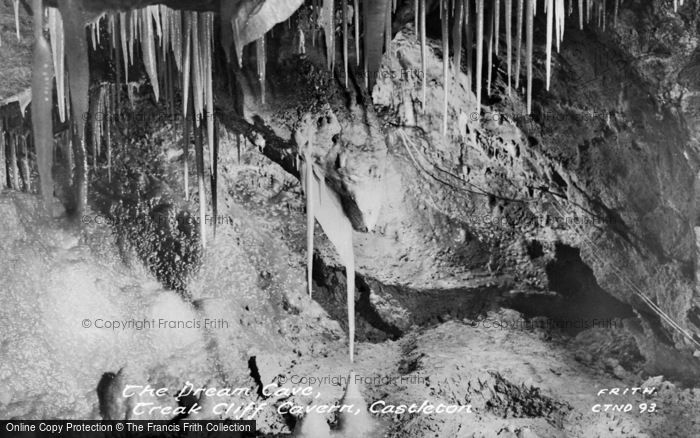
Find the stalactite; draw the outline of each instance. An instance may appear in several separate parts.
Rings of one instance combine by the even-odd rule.
[[[348,34],[348,6],[344,0],[343,0],[342,5],[342,39],[343,61],[343,66],[344,78],[345,86],[348,87]]]
[[[617,26],[617,22],[619,7],[619,0],[614,0],[614,21],[613,26],[615,27]]]
[[[340,259],[346,268],[347,294],[349,351],[350,361],[354,361],[355,315],[355,270],[354,253],[352,240],[353,232],[351,223],[344,212],[340,198],[337,194],[325,184],[324,174],[317,175],[311,162],[310,153],[305,151],[305,159],[302,168],[302,178],[307,189],[307,203],[311,199],[313,205],[309,210],[307,206],[307,214],[310,210],[337,251]],[[307,230],[311,229],[307,222]]]
[[[195,126],[199,126],[203,110],[204,78],[203,80],[202,61],[199,25],[199,13],[192,12],[192,29],[191,35],[192,47],[191,65],[192,73],[192,91],[194,107],[195,122]]]
[[[440,6],[443,13],[443,18],[441,22],[442,34],[443,66],[443,122],[442,131],[443,135],[447,135],[447,130],[448,124],[447,120],[448,116],[448,103],[449,81],[449,5],[448,0],[440,0]]]
[[[383,53],[384,39],[384,34],[386,27],[386,15],[390,9],[390,0],[372,0],[374,1],[364,3],[364,51],[366,78],[369,87],[373,86],[377,74],[380,66]]]
[[[97,30],[96,32],[97,27],[95,22],[93,22],[88,25],[93,50],[96,51],[98,47],[97,40]]]
[[[163,30],[162,31],[160,8],[158,5],[151,5],[145,7],[152,19],[151,22],[152,24],[155,23],[155,26],[153,28],[155,31],[155,36],[160,40],[162,40]]]
[[[261,101],[263,105],[266,103],[266,52],[265,35],[256,41],[256,52],[257,70],[261,93]]]
[[[207,244],[205,223],[206,217],[206,198],[204,176],[204,159],[202,126],[197,126],[196,115],[192,114],[195,119],[195,147],[196,165],[198,184],[199,210],[199,222],[200,238],[202,243],[202,247],[206,248]]]
[[[414,0],[414,30],[417,38],[418,40],[419,26],[419,21],[420,12],[419,14],[420,8],[420,0]]]
[[[505,0],[505,20],[506,34],[507,68],[508,92],[509,96],[511,94],[512,66],[512,0]]]
[[[156,102],[159,102],[159,87],[155,48],[153,30],[153,15],[151,10],[155,9],[151,6],[141,9],[141,32],[140,39],[143,57],[143,63],[150,80]]]
[[[24,191],[30,194],[32,190],[31,185],[31,174],[29,162],[28,143],[27,135],[20,135],[21,158],[20,159],[22,170],[23,191]]]
[[[220,36],[221,44],[223,48],[227,63],[232,63],[232,56],[231,49],[234,44],[233,17],[236,12],[237,2],[223,1],[220,4],[220,8],[219,12],[221,24],[220,29]]]
[[[211,183],[212,210],[213,222],[213,239],[217,238],[216,237],[218,210],[218,167],[219,145],[218,122],[212,113],[210,117],[214,122],[214,137],[212,149],[212,155],[213,159],[212,170],[210,175]]]
[[[309,298],[312,296],[313,274],[313,259],[314,237],[314,220],[315,216],[314,212],[314,208],[313,171],[312,157],[309,144],[304,150],[304,163],[303,181],[306,200],[307,236],[307,285]]]
[[[334,68],[335,59],[335,30],[334,7],[334,0],[323,0],[322,14],[322,18],[321,22],[323,27],[325,38],[326,47],[327,65],[330,71]]]
[[[159,15],[161,20],[162,36],[160,40],[162,55],[163,53],[163,58],[167,57],[168,52],[171,48],[170,37],[171,37],[170,22],[171,24],[170,15],[170,9],[163,5],[158,5]]]
[[[548,91],[550,87],[551,65],[552,37],[554,13],[552,4],[552,0],[545,0],[546,33],[546,88]]]
[[[20,25],[19,18],[19,0],[13,0],[14,17],[15,21],[16,35],[18,41],[21,41]]]
[[[477,105],[480,105],[481,101],[482,78],[483,66],[483,44],[484,8],[484,0],[476,0],[477,4],[476,19],[477,19],[476,34],[476,48],[477,52],[476,59],[476,85],[475,83],[477,98]]]
[[[491,96],[491,88],[493,69],[494,41],[495,13],[495,9],[492,9],[490,18],[488,22],[489,23],[487,35],[488,36],[487,59],[487,83],[486,88],[487,96]]]
[[[108,33],[110,37],[110,44],[113,49],[117,46],[117,39],[116,20],[117,16],[113,13],[109,13],[107,16],[107,23]]]
[[[206,106],[204,116],[206,118],[207,134],[210,163],[210,176],[215,172],[214,168],[216,165],[214,158],[214,142],[215,140],[213,94],[212,59],[212,55],[213,13],[208,12],[200,15],[201,23],[201,34],[200,38],[201,50],[201,62],[204,85],[203,95]]]
[[[4,120],[0,116],[0,190],[1,190],[8,186],[9,178],[6,153],[6,148]]]
[[[422,89],[422,110],[425,112],[427,96],[427,53],[426,20],[426,0],[420,0],[420,34],[421,56],[421,67]]]
[[[499,52],[500,20],[500,0],[494,0],[494,10],[493,14],[494,20],[494,29],[492,34],[493,40],[493,52],[497,57]]]
[[[188,113],[188,108],[191,108],[191,102],[188,107],[183,108],[183,134],[182,138],[183,156],[184,190],[184,194],[185,200],[189,201],[189,162],[190,130],[190,117]]]
[[[183,115],[187,117],[189,101],[190,87],[190,75],[192,63],[191,57],[192,47],[192,12],[184,12],[185,30],[185,39],[183,48],[182,71],[181,78],[182,76],[182,93]]]
[[[466,66],[468,82],[468,89],[471,90],[473,86],[473,61],[472,63],[473,55],[473,16],[470,9],[470,0],[462,0],[464,9],[464,32],[466,35]]]
[[[532,94],[532,77],[533,69],[532,71],[533,59],[533,32],[534,4],[535,0],[526,0],[525,16],[526,18],[526,51],[527,85],[527,114],[531,114]]]
[[[100,136],[100,120],[101,118],[99,114],[100,108],[100,96],[101,86],[93,93],[93,97],[89,101],[89,118],[90,124],[87,131],[90,133],[90,144],[92,155],[92,162],[93,172],[96,173],[98,143]]]
[[[384,27],[384,51],[389,53],[391,44],[392,36],[392,11],[391,6],[389,3],[387,6],[388,8],[385,15]]]
[[[13,133],[9,133],[8,139],[9,145],[9,167],[8,171],[11,173],[10,184],[10,188],[16,190],[20,190],[19,179],[19,170],[17,164],[18,160],[17,159],[18,155],[17,146],[17,136]]]
[[[171,10],[169,15],[171,22],[169,28],[171,33],[170,38],[170,44],[176,66],[179,71],[182,71],[182,55],[183,51],[182,46],[182,13],[178,10]]]
[[[522,41],[523,21],[524,0],[517,0],[516,25],[516,52],[515,69],[514,73],[515,77],[515,88],[519,89],[520,82],[521,62]]]
[[[354,29],[355,45],[356,65],[359,66],[360,64],[360,13],[359,0],[354,0]]]
[[[63,24],[60,14],[56,8],[48,8],[48,23],[53,63],[56,85],[57,105],[60,121],[65,123],[66,117],[65,78],[65,62],[64,53],[65,45],[64,41]]]
[[[583,30],[583,22],[584,18],[583,11],[583,4],[584,0],[578,0],[578,16],[579,22],[578,20],[580,30]]]
[[[128,83],[129,63],[130,56],[129,55],[129,46],[127,28],[127,17],[126,13],[119,13],[119,30],[121,45],[121,53],[122,53],[125,82]]]
[[[556,31],[556,36],[557,52],[561,51],[560,50],[560,44],[563,40],[565,24],[566,15],[565,4],[565,0],[555,0],[555,9]]]
[[[104,132],[105,132],[107,164],[108,180],[110,183],[112,179],[112,155],[111,132],[111,121],[114,115],[113,110],[113,103],[115,96],[112,92],[112,85],[107,90],[105,106],[105,112],[106,114]]]
[[[454,4],[455,11],[453,27],[453,46],[455,74],[455,78],[459,78],[459,74],[461,71],[462,33],[464,17],[464,6],[462,0],[457,0]]]
[[[66,49],[66,64],[68,68],[68,80],[72,115],[71,120],[74,125],[75,135],[73,142],[75,162],[74,185],[76,213],[80,215],[84,212],[87,204],[87,157],[85,145],[85,116],[88,111],[88,91],[90,75],[88,60],[88,49],[85,37],[85,24],[82,20],[82,15],[77,0],[59,0],[59,9],[63,18]]]

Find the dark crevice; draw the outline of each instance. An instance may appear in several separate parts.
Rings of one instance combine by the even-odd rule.
[[[257,395],[263,399],[269,398],[263,394],[263,389],[264,386],[262,382],[260,373],[257,364],[256,360],[256,356],[251,356],[248,361],[248,365],[250,373],[251,378],[253,379],[257,386]]]

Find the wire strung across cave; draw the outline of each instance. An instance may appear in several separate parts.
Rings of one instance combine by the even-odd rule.
[[[470,182],[463,179],[449,171],[435,164],[430,164],[433,168],[451,177],[462,184],[472,187],[472,189],[457,186],[437,176],[431,172],[423,165],[416,160],[411,149],[426,162],[429,162],[417,148],[417,147],[404,131],[402,128],[396,130],[397,133],[410,156],[415,166],[420,170],[438,182],[455,190],[463,191],[474,195],[492,197],[504,201],[520,203],[530,203],[538,201],[534,199],[519,199],[507,197],[490,192]]]

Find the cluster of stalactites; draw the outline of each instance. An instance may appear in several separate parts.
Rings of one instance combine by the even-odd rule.
[[[520,77],[524,73],[527,83],[525,90],[528,114],[531,110],[533,34],[534,17],[537,13],[537,0],[440,0],[438,4],[442,30],[442,50],[445,55],[443,69],[443,82],[445,90],[443,132],[447,132],[447,99],[450,82],[450,68],[462,69],[462,60],[466,59],[466,71],[469,83],[476,93],[477,101],[481,101],[482,89],[491,94],[492,87],[493,56],[498,56],[504,42],[507,68],[507,94],[521,86]],[[342,0],[340,12],[336,12],[337,3],[329,0],[312,0],[312,22],[317,23],[324,30],[328,68],[333,69],[336,65],[336,32],[342,33],[343,73],[347,81],[348,69],[349,39],[354,38],[356,58],[359,64],[362,55],[364,62],[366,85],[371,85],[371,78],[376,77],[382,55],[389,47],[392,32],[391,25],[397,2],[393,0],[374,0],[361,2],[357,0]],[[546,19],[546,84],[549,89],[551,75],[552,49],[559,50],[564,37],[565,21],[568,16],[577,16],[579,28],[593,19],[602,29],[606,27],[607,0],[543,0],[541,7]],[[416,35],[421,45],[422,63],[422,77],[426,77],[426,0],[414,0]],[[621,0],[611,0],[614,4],[613,18],[616,23]],[[426,99],[426,81],[423,81],[423,107]],[[484,62],[486,62],[486,84],[483,83]],[[363,41],[360,41],[360,26],[364,27]],[[466,46],[466,57],[462,56],[462,48]],[[679,0],[674,0],[674,8],[678,6]],[[474,50],[476,63],[472,65]],[[449,53],[454,54],[451,61]],[[361,54],[360,47],[365,48]]]

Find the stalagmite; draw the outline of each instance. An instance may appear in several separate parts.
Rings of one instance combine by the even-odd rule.
[[[264,105],[266,102],[266,51],[265,36],[256,41],[256,52],[257,70],[261,93],[261,103]]]
[[[420,0],[420,34],[421,56],[421,68],[422,90],[422,108],[424,112],[426,107],[427,93],[427,48],[426,25],[426,0]]]
[[[13,0],[14,17],[15,21],[16,35],[18,41],[22,40],[21,39],[20,29],[19,14],[19,0]]]
[[[545,0],[546,10],[545,16],[546,16],[546,61],[546,89],[550,90],[551,63],[552,41],[552,37],[554,13],[552,5],[552,0]]]
[[[520,84],[521,59],[522,43],[523,18],[524,0],[517,0],[516,25],[516,54],[515,69],[514,73],[515,77],[515,88],[518,89]]]
[[[367,404],[360,391],[355,373],[350,371],[347,381],[348,383],[343,397],[340,402],[340,406],[353,406],[353,413],[342,409],[338,416],[338,427],[342,437],[367,437],[382,436],[375,430],[377,427],[375,421],[368,411]],[[448,16],[447,9],[444,14]]]
[[[319,413],[317,409],[310,408],[308,413],[302,418],[298,420],[295,426],[292,438],[331,438],[333,435],[324,415]]]
[[[143,62],[151,84],[156,102],[159,102],[159,87],[153,30],[153,20],[151,11],[153,7],[146,7],[141,10],[141,32],[140,39],[143,57]]]
[[[75,162],[74,185],[76,200],[76,212],[79,216],[84,212],[87,204],[87,157],[85,143],[85,116],[89,107],[88,103],[89,71],[87,43],[85,39],[85,24],[82,20],[82,12],[79,8],[77,0],[59,0],[59,9],[63,18],[66,48],[66,64],[68,68],[68,80],[72,115],[71,120],[74,125],[75,135],[73,142]]]
[[[194,134],[195,140],[195,149],[196,165],[198,185],[199,211],[199,222],[200,238],[202,243],[202,247],[206,248],[207,244],[206,237],[206,229],[205,225],[206,219],[206,198],[204,176],[204,159],[202,126],[196,126],[197,122],[195,119],[195,130]],[[193,117],[198,117],[194,113]]]
[[[55,78],[56,84],[57,106],[60,121],[64,123],[66,119],[65,74],[65,47],[63,26],[63,22],[59,11],[55,8],[48,8],[49,24],[49,31]]]
[[[330,71],[334,68],[335,58],[335,29],[334,0],[323,0],[322,15],[321,24],[323,28],[325,37],[326,47],[327,65]]]
[[[482,76],[483,66],[483,36],[484,14],[484,0],[476,0],[477,4],[476,19],[477,19],[476,34],[476,48],[477,52],[476,57],[476,85],[475,83],[477,98],[477,105],[480,105],[481,101]]]
[[[527,114],[531,114],[532,94],[532,75],[533,39],[533,4],[535,0],[526,0],[525,16],[526,18],[526,51],[527,85]]]
[[[443,18],[441,23],[442,31],[443,68],[443,122],[442,131],[443,135],[447,135],[448,121],[447,123],[448,113],[448,103],[449,81],[449,5],[448,0],[440,0],[440,6],[443,11]]]

